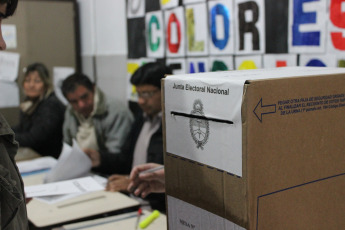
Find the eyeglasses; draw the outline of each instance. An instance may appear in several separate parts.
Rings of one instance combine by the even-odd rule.
[[[158,92],[160,90],[152,90],[154,91],[150,91],[138,92],[137,90],[137,94],[139,98],[145,99],[149,99],[154,96],[154,94]]]

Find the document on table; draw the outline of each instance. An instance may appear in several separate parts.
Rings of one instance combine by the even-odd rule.
[[[60,181],[77,178],[87,176],[90,172],[92,165],[90,158],[82,151],[75,140],[73,140],[73,145],[72,147],[64,143],[62,153],[61,153],[57,163],[46,176],[43,183],[48,183]]]
[[[57,162],[58,161],[54,158],[50,156],[45,156],[47,157],[41,157],[36,159],[24,161],[17,162],[17,164],[19,171],[21,174],[26,173],[38,171],[46,169],[49,169],[55,166]]]
[[[80,196],[89,192],[85,192],[83,193],[75,193],[69,194],[48,196],[40,197],[36,197],[36,199],[45,203],[49,204],[53,204],[67,200],[75,197]],[[107,178],[102,177],[98,175],[92,175],[92,178],[100,184],[103,188],[103,190],[104,190],[107,183]]]
[[[67,194],[82,193],[96,191],[104,190],[104,186],[100,185],[94,178],[90,177],[83,177],[85,178],[80,178],[76,179],[63,181],[59,182],[44,184],[40,185],[28,186],[25,187],[25,193],[27,198],[39,197],[46,196],[50,196]]]

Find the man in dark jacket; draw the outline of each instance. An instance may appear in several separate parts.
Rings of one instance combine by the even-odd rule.
[[[163,164],[163,147],[162,126],[161,87],[160,80],[167,74],[172,74],[171,70],[162,64],[156,62],[154,63],[148,63],[140,67],[131,77],[131,83],[136,86],[138,97],[138,104],[144,113],[136,117],[134,124],[132,126],[130,134],[123,147],[121,153],[117,154],[105,153],[100,153],[90,150],[85,150],[93,162],[94,169],[101,169],[104,174],[113,174],[108,179],[108,184],[106,189],[110,191],[126,191],[130,181],[128,175],[134,166],[149,162]],[[164,194],[153,194],[147,198],[150,203],[152,208],[163,210],[165,209]]]
[[[26,208],[23,182],[15,162],[14,157],[18,148],[18,143],[15,141],[13,132],[1,114],[0,115],[0,229],[7,230],[18,229],[23,230],[28,229],[28,222]],[[6,45],[2,36],[1,27],[2,20],[9,16],[12,16],[17,6],[18,0],[0,0],[0,50],[6,50]]]

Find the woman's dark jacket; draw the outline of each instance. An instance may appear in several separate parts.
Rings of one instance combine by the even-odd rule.
[[[62,149],[62,127],[64,119],[65,106],[61,103],[54,93],[51,93],[48,97],[42,100],[35,110],[31,115],[26,114],[22,112],[20,114],[20,124],[12,128],[15,133],[15,137],[18,142],[20,147],[30,147],[41,155],[46,156],[53,156],[57,159]]]

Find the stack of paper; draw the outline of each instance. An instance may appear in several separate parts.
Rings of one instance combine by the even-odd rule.
[[[76,193],[84,193],[88,192],[104,190],[104,187],[99,184],[94,178],[90,177],[83,177],[85,178],[81,178],[70,180],[46,184],[30,186],[26,186],[25,189],[26,198],[41,197],[45,196],[64,195]]]

